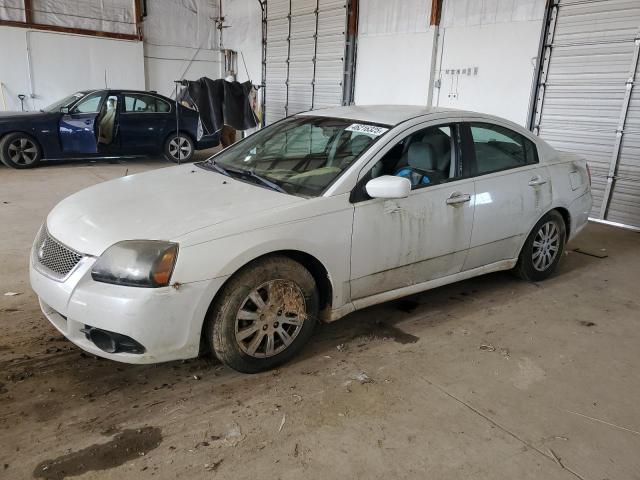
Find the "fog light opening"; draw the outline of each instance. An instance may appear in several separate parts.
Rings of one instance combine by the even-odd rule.
[[[89,339],[99,348],[104,351],[108,353],[116,353],[118,350],[118,343],[116,339],[107,332],[102,330],[96,329],[94,328],[89,331]]]
[[[92,342],[97,347],[101,350],[107,353],[121,353],[143,354],[147,350],[140,343],[128,336],[113,332],[85,325],[81,332],[85,334],[86,338]]]

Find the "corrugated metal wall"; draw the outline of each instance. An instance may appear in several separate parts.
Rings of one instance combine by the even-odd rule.
[[[345,54],[347,7],[346,0],[267,0],[267,26],[265,112],[266,123],[270,124],[287,116],[303,111],[341,104],[343,96],[344,58]]]
[[[638,57],[640,49],[640,0],[560,0],[555,2],[550,13],[548,31],[541,65],[533,123],[534,131],[560,150],[578,153],[587,158],[592,172],[594,202],[592,217],[640,227],[640,73],[638,69]]]

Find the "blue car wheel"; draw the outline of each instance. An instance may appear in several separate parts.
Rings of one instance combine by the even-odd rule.
[[[0,160],[7,166],[12,168],[23,169],[36,167],[39,163],[42,157],[42,151],[37,141],[28,134],[20,132],[16,132],[6,135],[0,142]]]
[[[177,135],[174,133],[169,136],[165,142],[164,155],[167,160],[177,163],[189,162],[193,156],[195,150],[193,141],[190,136],[183,133]]]

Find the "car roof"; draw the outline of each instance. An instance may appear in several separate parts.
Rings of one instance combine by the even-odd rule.
[[[103,89],[83,90],[79,91],[75,93],[80,93],[85,95],[96,92],[105,92],[110,91],[108,92],[123,93],[131,93],[150,94],[157,95],[162,97],[166,97],[160,94],[156,91],[148,90],[126,89],[120,88],[101,88]]]
[[[388,125],[396,125],[413,118],[432,114],[451,113],[457,115],[463,112],[461,110],[413,105],[376,105],[356,106],[352,106],[332,107],[304,112],[297,115],[303,115],[342,118],[359,121],[376,123]]]

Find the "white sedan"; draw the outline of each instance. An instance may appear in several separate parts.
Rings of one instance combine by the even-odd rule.
[[[98,184],[66,198],[50,212],[33,245],[29,275],[44,314],[59,331],[82,349],[105,358],[131,363],[148,363],[188,358],[210,350],[224,363],[242,372],[256,372],[275,367],[291,357],[308,341],[317,321],[332,321],[364,307],[494,271],[513,269],[520,277],[533,281],[545,280],[556,268],[566,243],[585,226],[591,206],[590,175],[584,159],[560,153],[522,127],[502,119],[470,112],[403,106],[339,107],[299,114],[269,126],[203,162],[152,171]]]

